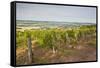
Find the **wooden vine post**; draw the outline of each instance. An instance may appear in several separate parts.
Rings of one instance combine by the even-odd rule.
[[[27,39],[28,51],[28,63],[31,64],[32,62],[32,46],[30,45],[32,45],[31,41],[31,37],[29,36]]]

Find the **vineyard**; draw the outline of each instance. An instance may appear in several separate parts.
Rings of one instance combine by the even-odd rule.
[[[96,60],[96,25],[85,25],[83,26],[82,26],[74,28],[69,28],[71,29],[65,28],[56,28],[40,29],[33,29],[21,31],[17,31],[16,34],[16,63],[17,65],[34,64],[39,64],[54,63],[69,62],[73,62],[88,61],[92,61]],[[31,39],[32,53],[32,63],[28,63],[28,53],[27,38],[30,38]]]

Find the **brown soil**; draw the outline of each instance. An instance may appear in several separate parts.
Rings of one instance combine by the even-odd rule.
[[[41,64],[52,63],[56,63],[69,62],[73,62],[88,61],[95,61],[96,59],[96,47],[93,47],[89,45],[83,44],[78,44],[78,45],[73,47],[70,45],[69,47],[65,47],[62,49],[56,50],[58,51],[54,54],[52,53],[52,49],[47,48],[43,48],[36,46],[37,47],[33,46],[35,45],[35,43],[33,40],[34,43],[32,46],[33,56],[32,62],[33,60],[32,64]],[[19,65],[20,65],[28,64],[27,60],[28,62],[27,48],[19,48],[21,49],[17,49],[16,54],[16,61],[18,62],[15,62]]]

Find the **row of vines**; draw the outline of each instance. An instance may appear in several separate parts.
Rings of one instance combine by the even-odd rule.
[[[96,36],[96,26],[94,25],[90,25],[88,26],[81,26],[77,28],[65,29],[66,28],[62,29],[64,28],[60,29],[46,29],[42,30],[44,29],[32,30],[26,30],[23,32],[17,31],[16,36],[17,37],[16,40],[17,47],[16,45],[17,49],[19,47],[27,47],[27,37],[31,37],[32,40],[37,40],[38,46],[42,47],[46,47],[51,48],[51,49],[60,47],[61,45],[66,46],[70,44],[77,44],[80,39],[83,38],[87,38],[87,36]]]

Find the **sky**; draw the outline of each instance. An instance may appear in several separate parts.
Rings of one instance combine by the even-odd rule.
[[[16,19],[19,20],[26,20],[41,21],[52,21],[67,22],[74,22],[89,23],[96,23],[96,8],[94,7],[87,7],[73,6],[68,6],[54,5],[39,4],[35,4],[21,3],[17,3],[16,6]]]

